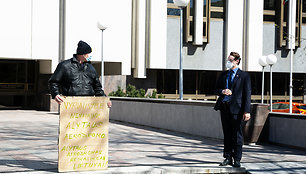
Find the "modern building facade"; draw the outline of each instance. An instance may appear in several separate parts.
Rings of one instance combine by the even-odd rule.
[[[0,30],[0,69],[1,73],[0,82],[0,105],[23,106],[33,106],[44,109],[51,98],[48,94],[47,81],[60,61],[71,58],[76,51],[78,41],[83,40],[90,44],[93,49],[92,56],[92,62],[101,75],[101,69],[102,41],[103,47],[105,88],[106,93],[116,90],[118,86],[125,88],[128,83],[137,87],[151,90],[156,89],[158,93],[163,93],[167,96],[178,97],[179,41],[179,11],[172,0],[114,0],[110,1],[102,0],[2,0],[0,6],[1,22],[3,26]],[[262,67],[257,63],[260,56],[271,54],[276,54],[278,61],[273,67],[273,95],[277,96],[274,100],[289,100],[289,84],[290,58],[289,51],[286,47],[288,37],[286,28],[288,12],[288,4],[281,0],[258,0],[254,1],[240,0],[231,1],[221,0],[191,0],[189,5],[184,9],[184,41],[183,50],[184,90],[185,98],[213,99],[214,86],[218,75],[225,69],[225,60],[230,51],[237,51],[242,57],[240,68],[251,73],[253,101],[257,100],[261,93],[261,73]],[[297,0],[296,41],[293,63],[293,92],[295,101],[305,102],[306,89],[304,87],[306,83],[306,0]],[[269,67],[265,71],[265,96],[269,94]],[[98,21],[107,27],[103,34],[103,42],[101,38],[101,32],[97,27]]]

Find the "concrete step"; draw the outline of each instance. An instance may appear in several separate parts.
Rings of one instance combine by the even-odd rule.
[[[64,173],[75,174],[204,174],[208,173],[223,174],[231,174],[233,173],[238,174],[242,174],[247,173],[246,169],[244,168],[223,167],[219,167],[207,165],[206,167],[169,167],[165,166],[161,167],[155,166],[143,166],[127,167],[123,167],[109,168],[108,170],[100,171],[96,171],[74,172],[66,172]],[[50,174],[55,172],[57,171],[25,171],[23,172],[19,172],[17,173],[38,174]]]

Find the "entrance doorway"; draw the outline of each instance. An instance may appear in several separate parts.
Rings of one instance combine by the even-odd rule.
[[[33,60],[0,60],[0,107],[4,108],[11,107],[28,107],[32,105],[35,100],[35,93],[37,85],[38,69],[38,65],[37,61]]]

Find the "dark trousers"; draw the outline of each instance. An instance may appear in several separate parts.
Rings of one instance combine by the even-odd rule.
[[[226,103],[222,103],[221,113],[221,117],[222,125],[224,136],[224,150],[223,154],[224,158],[234,158],[235,161],[240,161],[242,157],[242,147],[243,143],[242,126],[242,115],[240,114],[232,114],[230,111],[228,103],[224,102]]]

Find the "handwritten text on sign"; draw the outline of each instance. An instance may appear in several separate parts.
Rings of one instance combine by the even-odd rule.
[[[59,172],[72,171],[101,170],[108,168],[108,134],[109,112],[107,105],[109,98],[103,97],[66,97],[64,101],[61,105],[60,114],[60,122],[59,145],[59,155],[58,168]]]

